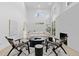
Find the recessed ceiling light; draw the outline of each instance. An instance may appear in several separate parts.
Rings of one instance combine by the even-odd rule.
[[[38,4],[38,8],[42,7],[40,6],[42,5]]]

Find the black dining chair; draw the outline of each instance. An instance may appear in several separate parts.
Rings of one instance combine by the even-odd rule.
[[[46,53],[47,51],[50,47],[51,45],[53,47],[52,51],[56,54],[57,57],[58,55],[55,50],[55,44],[52,37],[47,37],[49,38],[45,40],[46,46]]]
[[[57,47],[52,50],[55,50],[59,48],[61,48],[65,53],[66,55],[67,53],[63,47],[62,45],[64,45],[62,44],[68,45],[67,40],[68,36],[67,33],[60,33],[60,39],[55,38],[56,42],[55,40],[55,44]],[[60,40],[59,44],[57,41],[59,41]]]
[[[60,40],[56,38],[54,38],[55,40],[55,42],[54,42],[52,37],[50,41],[49,39],[51,38],[48,38],[47,42],[47,46],[46,53],[49,48],[49,46],[51,46],[53,47],[52,50],[56,55],[57,57],[58,55],[59,54],[55,51],[59,48],[61,48],[65,53],[66,54],[67,54],[65,50],[62,45],[62,43],[63,45],[65,40],[61,40],[60,42],[56,42]],[[51,45],[49,45],[49,44],[50,44]]]
[[[13,50],[14,49],[15,49],[20,53],[16,56],[19,56],[22,52],[26,55],[22,50],[25,46],[26,50],[28,50],[28,53],[30,53],[29,45],[28,42],[24,43],[25,42],[20,43],[20,41],[21,39],[14,40],[16,41],[14,42],[18,41],[19,42],[17,46],[17,44],[14,44],[13,39],[9,38],[6,36],[5,37],[8,41],[12,47],[12,48],[7,55],[8,57]]]

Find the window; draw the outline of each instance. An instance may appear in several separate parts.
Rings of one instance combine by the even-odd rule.
[[[41,10],[37,10],[35,14],[36,17],[48,18],[49,16],[50,15],[46,12]]]

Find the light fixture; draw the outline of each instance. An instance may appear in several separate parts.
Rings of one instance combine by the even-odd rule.
[[[42,7],[40,6],[42,5],[38,4],[38,8]]]

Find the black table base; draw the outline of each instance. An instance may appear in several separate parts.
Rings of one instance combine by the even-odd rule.
[[[35,47],[36,44],[43,44],[41,43],[45,41],[43,40],[39,40],[41,41],[37,40],[30,40],[30,47]]]

